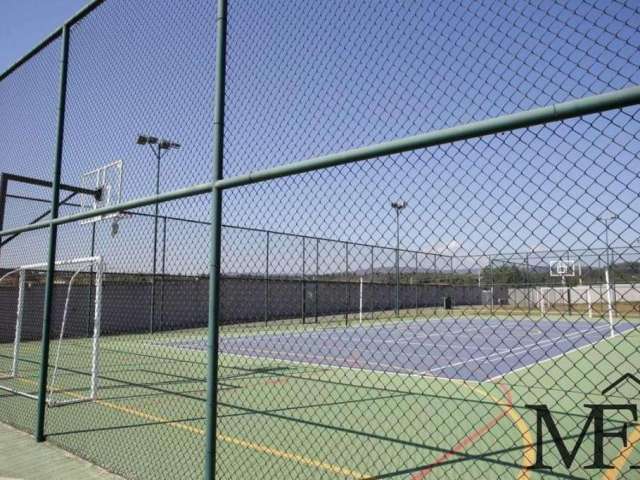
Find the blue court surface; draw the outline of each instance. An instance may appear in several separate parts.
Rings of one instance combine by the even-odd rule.
[[[318,330],[224,336],[220,338],[221,353],[315,365],[349,368],[475,381],[483,381],[499,377],[521,368],[543,362],[580,348],[596,344],[611,337],[610,325],[603,320],[563,319],[534,320],[526,318],[496,319],[464,318],[426,319],[377,325],[353,326]],[[178,348],[206,350],[206,339],[167,342],[163,344]],[[620,335],[632,330],[638,326],[624,321],[614,325],[614,335]]]

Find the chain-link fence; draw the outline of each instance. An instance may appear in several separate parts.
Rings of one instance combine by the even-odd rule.
[[[52,442],[125,478],[413,478],[634,478],[640,458],[639,396],[640,221],[640,8],[635,2],[256,2],[191,0],[179,2],[101,0],[91,3],[0,77],[0,420]]]

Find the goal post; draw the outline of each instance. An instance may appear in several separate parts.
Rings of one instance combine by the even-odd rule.
[[[17,306],[14,336],[10,368],[8,372],[0,372],[0,379],[11,378],[16,376],[18,371],[18,363],[20,342],[22,326],[25,281],[25,271],[21,269],[14,269],[5,274],[0,277],[0,284],[8,278],[14,275],[18,275],[18,293]]]
[[[100,256],[55,261],[56,273],[55,288],[63,288],[63,294],[58,296],[62,302],[62,313],[54,319],[59,323],[57,335],[51,339],[51,358],[50,367],[52,371],[46,394],[46,405],[53,407],[96,400],[98,391],[99,361],[104,263]],[[33,374],[23,372],[22,364],[34,365],[38,363],[28,351],[21,355],[22,350],[32,350],[39,345],[39,339],[24,338],[25,312],[30,302],[34,302],[32,291],[41,291],[37,287],[42,285],[37,281],[37,274],[41,275],[48,268],[46,263],[22,265],[0,277],[0,283],[17,275],[17,303],[15,313],[15,328],[13,345],[3,357],[9,356],[9,372],[0,372],[0,389],[21,396],[37,400],[38,395],[33,392],[36,383]],[[80,337],[69,328],[77,313],[72,304],[77,297],[90,304],[93,299],[92,313],[87,308],[80,313],[80,320],[89,321],[88,314],[93,322],[93,329],[90,338]],[[92,299],[77,290],[96,288]],[[92,278],[87,285],[80,285],[78,279],[84,275]],[[41,327],[41,318],[39,325],[29,325],[34,330]],[[28,276],[35,276],[36,280],[30,281]]]

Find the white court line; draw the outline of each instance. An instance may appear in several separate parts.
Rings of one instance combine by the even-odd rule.
[[[524,350],[531,349],[540,349],[541,347],[550,343],[554,343],[558,340],[564,341],[570,338],[595,330],[604,328],[608,329],[610,327],[604,324],[603,326],[585,330],[579,330],[566,335],[562,335],[537,342],[532,343],[519,346],[508,350],[509,354],[503,357],[500,353],[496,352],[495,354],[475,357],[448,365],[435,368],[428,371],[434,372],[454,367],[465,365],[469,363],[476,363],[480,361],[487,360],[497,356],[502,359],[511,357]]]
[[[400,348],[405,345],[426,346],[442,348],[450,348],[455,345],[448,343],[442,344],[417,342],[411,341],[436,336],[441,338],[454,337],[460,340],[461,334],[474,332],[477,333],[489,328],[496,329],[488,325],[470,328],[462,328],[457,331],[452,331],[444,333],[436,332],[424,335],[413,335],[405,340],[403,336],[393,339],[385,340],[373,338],[362,337],[355,337],[362,343],[356,343],[354,348],[358,348],[369,343],[386,343],[399,345]],[[278,338],[284,334],[271,334],[269,335],[259,335],[255,337],[233,337],[224,339],[224,341],[248,343],[249,348],[240,346],[235,348],[253,351],[258,349],[250,347],[251,341],[246,342],[247,339],[254,339],[254,341],[270,340],[270,338]],[[510,350],[504,347],[500,348],[492,348],[476,346],[472,349],[468,349],[461,342],[458,350],[476,351],[481,350],[501,353],[505,353]],[[380,363],[381,365],[396,369],[401,369],[407,372],[414,372],[418,370],[414,369],[410,369],[393,365]],[[345,357],[328,356],[316,356],[321,359],[330,358],[336,361],[344,360]],[[288,353],[283,351],[263,350],[276,355],[287,355]],[[348,336],[341,340],[346,342],[354,340],[352,336]],[[300,334],[298,338],[304,338],[304,334]],[[302,353],[298,355],[308,356]]]
[[[462,384],[469,384],[480,385],[486,382],[486,380],[480,381],[476,380],[446,377],[418,373],[414,370],[409,373],[381,370],[362,367],[353,367],[337,365],[308,362],[285,359],[279,358],[258,356],[229,352],[220,352],[221,354],[256,360],[268,360],[293,364],[296,365],[352,371],[357,370],[379,374],[390,375],[394,375],[419,379],[434,379]],[[367,385],[353,385],[358,387],[369,388]],[[313,381],[313,379],[308,380]]]
[[[424,317],[420,317],[413,320],[403,322],[393,321],[360,326],[343,326],[327,328],[321,328],[317,330],[294,330],[283,332],[257,332],[256,334],[220,336],[228,340],[236,340],[251,338],[271,338],[281,336],[307,336],[332,332],[350,332],[350,336],[361,330],[367,331],[372,330],[382,330],[389,327],[399,327],[399,329],[408,330],[411,325],[416,324],[420,326],[426,325],[432,328],[421,330],[431,330],[438,329],[437,325],[447,322],[456,324],[464,321],[470,324],[466,327],[462,327],[457,330],[433,332],[428,334],[418,334],[410,337],[416,339],[457,335],[468,332],[477,332],[491,327],[490,322],[497,322],[499,326],[506,321],[513,322],[518,322],[519,320],[510,319],[506,320],[496,319],[487,319],[436,318]],[[482,326],[471,326],[472,323],[483,322]],[[533,322],[533,320],[528,319],[528,321]]]
[[[404,342],[393,340],[369,339],[368,342],[370,343],[389,344],[396,344],[416,346],[422,346],[444,348],[456,347],[460,347],[467,350],[472,350],[488,351],[495,352],[501,350],[505,352],[505,353],[509,351],[509,349],[504,347],[498,348],[483,347],[476,345],[473,346],[476,348],[469,348],[461,343],[457,345],[449,343],[434,343],[418,342],[412,341]],[[363,341],[363,345],[364,344],[368,343]]]
[[[427,339],[433,337],[437,337],[458,336],[465,333],[478,332],[488,328],[493,328],[488,325],[484,325],[480,326],[467,328],[461,328],[456,331],[454,330],[442,332],[435,332],[427,334],[418,334],[411,337],[413,339]]]
[[[365,359],[355,358],[352,360],[348,357],[338,357],[330,355],[318,355],[299,352],[300,353],[292,352],[283,352],[275,350],[245,347],[239,349],[250,352],[266,353],[270,355],[283,355],[296,357],[309,358],[315,360],[329,360],[344,363],[348,363],[352,361],[357,364],[359,360],[363,360],[367,363]],[[376,361],[376,364],[381,366],[399,370],[403,373],[413,373],[417,370]],[[255,358],[267,358],[261,356],[259,357],[252,357]],[[356,365],[356,368],[361,368],[360,366]]]
[[[488,379],[488,381],[494,382],[510,374],[518,372],[536,365],[541,365],[551,361],[556,360],[562,357],[586,348],[595,346],[603,342],[631,332],[640,329],[640,325],[620,333],[616,333],[613,337],[607,336],[595,342],[586,344],[544,359],[540,361],[535,361],[505,373],[497,375]],[[603,326],[608,329],[610,326]]]
[[[400,332],[404,334],[394,339],[393,335],[388,335],[393,331],[382,332],[393,338],[388,342],[408,344],[413,340],[428,339],[432,337],[438,337],[442,338],[451,337],[460,338],[461,334],[467,334],[478,333],[485,329],[496,330],[488,324],[470,328],[461,328],[457,330],[442,332],[435,332],[427,334],[418,334],[410,336],[404,332]],[[342,329],[333,329],[308,332],[302,332],[264,333],[256,335],[221,337],[224,341],[233,342],[237,341],[241,342],[267,340],[267,341],[283,337],[288,340],[292,338],[304,338],[331,331],[345,332],[347,329]],[[343,337],[345,341],[356,339],[364,343],[368,341],[381,341],[361,335],[350,335]],[[393,326],[404,326],[400,324],[390,324]],[[437,344],[433,344],[430,346],[437,346]],[[356,333],[355,330],[349,333]],[[366,331],[369,327],[365,327]]]
[[[432,378],[440,380],[471,384],[479,384],[499,378],[527,367],[522,367],[488,379],[478,380],[433,375],[433,372],[457,365],[453,364],[421,372],[388,364],[378,363],[380,365],[389,367],[397,371],[389,371],[357,366],[347,366],[286,359],[280,355],[300,355],[322,359],[326,359],[330,357],[299,354],[292,352],[269,351],[263,350],[277,356],[261,356],[221,351],[220,353],[255,360],[263,359],[307,366],[316,366],[322,368],[357,370],[389,375],[390,374],[418,378]],[[507,323],[517,323],[521,320],[492,318],[483,320],[484,325],[471,328],[462,328],[457,331],[451,331],[446,333],[436,332],[425,335],[416,335],[412,338],[429,338],[433,336],[447,336],[474,331],[480,331],[491,327],[494,331],[496,326],[502,327]],[[284,334],[271,332],[257,335],[225,337],[230,341],[276,337]],[[496,348],[493,355],[484,356],[466,360],[462,364],[501,355],[505,353],[513,352],[505,358],[515,355],[515,350],[507,349],[498,352]],[[392,322],[386,324],[371,325],[367,328],[377,328],[381,326],[402,327],[406,328],[408,324]],[[346,332],[347,328],[333,328],[320,330],[316,332],[300,332],[304,333],[320,333],[334,331]],[[435,326],[443,323],[460,322],[460,318],[445,318],[439,319]],[[433,319],[423,318],[410,322],[414,324],[424,322],[431,323]],[[563,337],[566,338],[587,332],[592,329],[577,331]],[[528,326],[535,326],[537,321],[527,318]],[[334,360],[345,361],[349,357],[333,357]],[[162,345],[174,348],[185,348],[181,345]],[[530,345],[540,348],[543,342],[537,342]],[[538,363],[542,363],[556,357],[551,357],[540,362],[535,362],[529,366]],[[608,328],[608,326],[604,325],[593,329]],[[249,347],[243,350],[257,351]],[[529,331],[529,329],[523,326],[519,328]],[[521,346],[517,349],[528,348],[527,346]],[[555,340],[549,338],[546,343]],[[588,344],[579,348],[582,348],[592,345]],[[197,349],[202,349],[198,346],[193,347]],[[448,348],[452,345],[444,345]]]

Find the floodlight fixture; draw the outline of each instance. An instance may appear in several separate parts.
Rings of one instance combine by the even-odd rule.
[[[157,143],[158,142],[158,138],[152,136],[139,134],[136,143],[140,145],[148,145],[146,144],[152,145]]]
[[[176,149],[180,148],[180,144],[175,142],[170,141],[165,139],[161,139],[158,145],[160,149],[168,150],[171,149]]]

